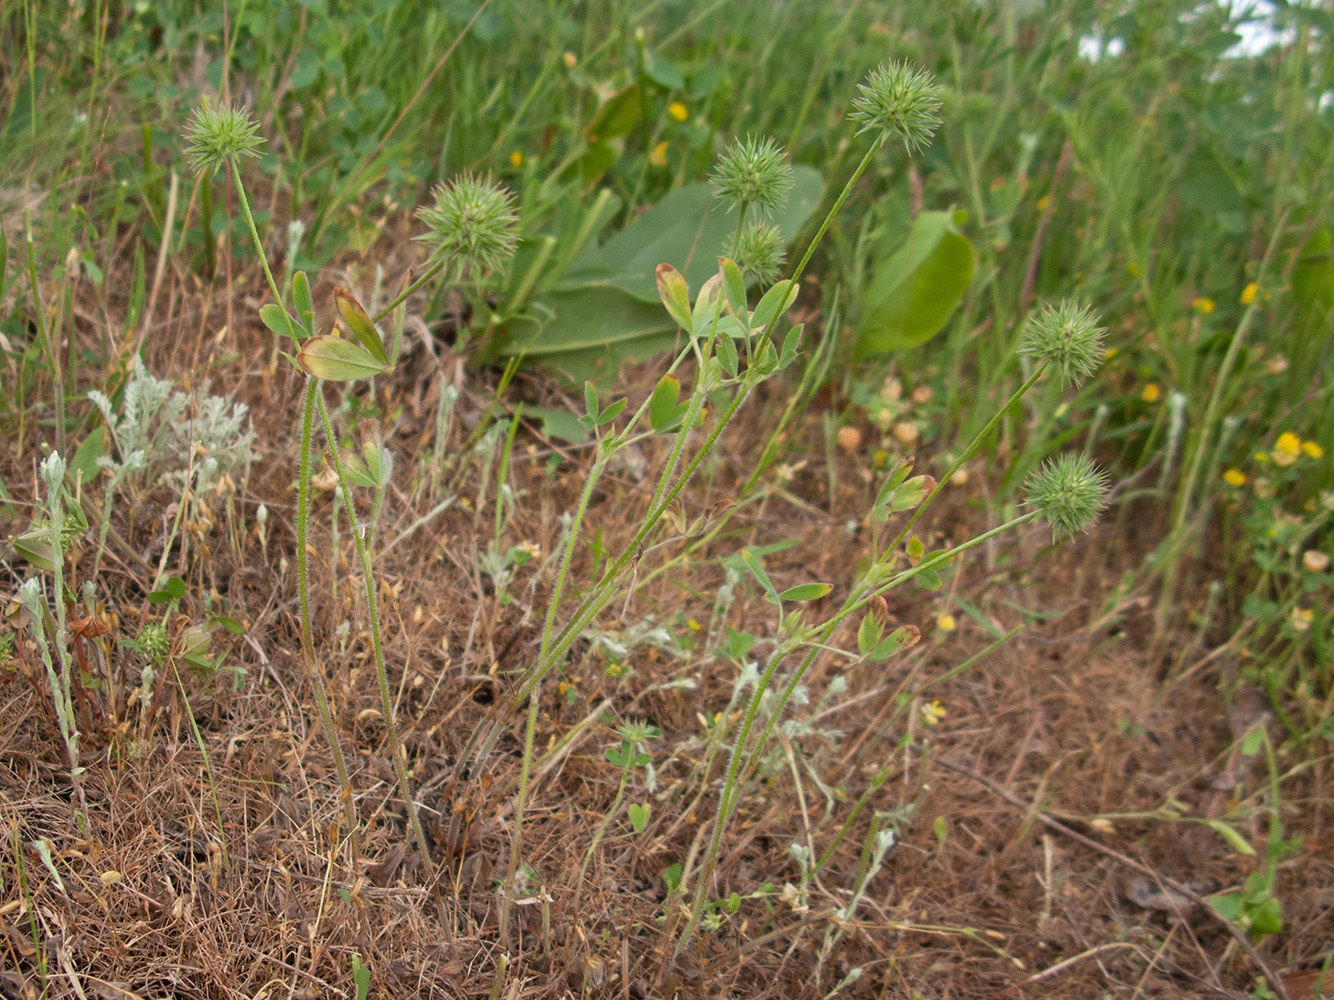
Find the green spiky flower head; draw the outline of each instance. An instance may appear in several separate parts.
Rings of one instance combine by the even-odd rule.
[[[919,151],[929,145],[936,130],[940,125],[941,90],[930,73],[902,62],[892,62],[877,67],[858,88],[858,95],[854,98],[850,118],[859,125],[858,134],[869,131],[881,133],[887,139],[900,138],[909,154]]]
[[[1084,454],[1067,454],[1045,463],[1025,484],[1028,504],[1037,508],[1052,530],[1054,543],[1090,530],[1107,503],[1107,477]]]
[[[710,178],[715,197],[728,202],[733,206],[745,206],[759,210],[762,214],[771,215],[782,208],[793,185],[792,169],[781,147],[771,138],[748,138],[734,142],[722,153]]]
[[[1054,306],[1046,305],[1038,315],[1029,320],[1020,338],[1019,353],[1034,356],[1055,368],[1066,382],[1077,386],[1101,366],[1104,356],[1102,340],[1105,328],[1098,326],[1098,314],[1076,301],[1065,300]]]
[[[516,252],[519,236],[514,194],[488,177],[467,173],[435,186],[432,192],[435,205],[417,210],[417,215],[428,227],[428,232],[414,238],[430,248],[432,260],[444,260],[457,269],[479,275],[499,271]]]
[[[730,234],[724,246],[724,255],[734,260],[742,271],[754,275],[762,287],[772,284],[778,276],[784,261],[784,243],[780,229],[769,223],[752,221],[745,223],[738,234]]]
[[[215,173],[225,165],[237,165],[242,157],[256,157],[264,140],[259,134],[259,125],[243,108],[225,105],[215,106],[207,96],[193,114],[185,130],[187,142],[186,154],[196,173]]]

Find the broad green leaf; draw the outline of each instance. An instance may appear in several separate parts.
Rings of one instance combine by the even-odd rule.
[[[628,398],[621,398],[608,405],[597,418],[597,425],[603,425],[609,423],[622,413],[626,409],[628,402]]]
[[[651,804],[644,804],[630,803],[627,809],[628,817],[634,830],[639,833],[646,827],[651,813]]]
[[[942,329],[961,302],[972,281],[974,257],[971,243],[955,229],[949,212],[921,212],[904,243],[888,259],[874,265],[866,290],[857,345],[857,356],[864,357],[917,347]]]
[[[791,587],[779,594],[780,600],[800,602],[816,600],[823,597],[832,590],[832,585],[821,583],[810,583]]]
[[[590,142],[588,148],[578,161],[577,167],[584,186],[592,185],[616,163],[624,146],[624,140],[619,138],[606,141]]]
[[[586,412],[589,418],[596,419],[599,412],[599,400],[597,386],[591,381],[584,382],[584,397]]]
[[[761,546],[749,546],[731,555],[723,557],[722,562],[724,566],[740,572],[746,568],[742,553],[748,553],[757,558],[782,552],[801,544],[801,538],[792,538]]]
[[[261,320],[267,328],[280,337],[287,337],[295,334],[300,328],[300,324],[293,319],[290,331],[287,322],[287,317],[282,308],[273,303],[268,303],[260,308],[259,313]]]
[[[372,321],[360,303],[348,289],[340,287],[335,289],[334,296],[337,312],[352,333],[371,355],[386,367],[388,366],[388,357],[382,340]]]
[[[565,290],[592,285],[614,285],[647,302],[658,299],[654,270],[665,261],[679,269],[690,287],[697,287],[718,272],[718,258],[725,241],[735,231],[736,215],[714,196],[708,183],[681,187],[667,194],[625,229],[598,248],[588,248],[576,258],[558,287]],[[813,167],[794,166],[794,185],[786,205],[773,220],[785,241],[792,241],[819,204],[823,191],[821,176]]]
[[[326,381],[343,382],[372,377],[387,370],[387,364],[376,357],[359,344],[326,334],[308,340],[303,346],[296,360],[298,367],[314,377]]]
[[[938,574],[934,569],[923,569],[913,578],[916,583],[925,590],[936,591],[941,589],[943,584]]]
[[[650,424],[655,431],[661,431],[675,411],[681,388],[679,379],[673,374],[669,373],[662,376],[650,397],[648,409]]]

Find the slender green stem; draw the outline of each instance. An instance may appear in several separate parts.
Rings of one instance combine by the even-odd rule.
[[[978,450],[986,438],[1003,418],[1006,412],[1019,401],[1038,380],[1046,369],[1045,363],[1038,366],[1031,376],[1020,385],[1005,403],[973,438],[942,476],[923,502],[903,526],[893,541],[885,551],[891,553],[895,551],[939,493],[963,464]]]
[[[308,376],[304,393],[297,491],[296,529],[297,533],[297,566],[300,609],[302,658],[312,685],[321,725],[333,759],[348,826],[350,851],[354,869],[359,853],[357,820],[352,790],[326,691],[324,677],[315,655],[309,603],[308,541],[310,518],[311,444],[315,401],[320,390],[320,380]]]
[[[799,279],[835,217],[845,203],[857,181],[865,171],[871,160],[886,141],[886,134],[881,134],[873,142],[836,199],[793,272],[791,280],[795,281]]]
[[[384,658],[371,554],[365,535],[359,527],[352,499],[352,490],[337,445],[337,439],[324,400],[317,392],[316,401],[339,481],[343,488],[345,510],[350,523],[353,527],[352,534],[360,560],[364,581],[373,652],[384,713],[387,741],[393,760],[408,820],[425,866],[432,875],[431,883],[434,887],[434,867],[411,792],[405,761],[395,726],[392,697],[388,684]]]
[[[269,265],[266,254],[255,223],[243,181],[240,176],[239,161],[234,157],[228,162],[235,182],[239,200],[246,223],[275,303],[282,307],[283,319],[290,337],[299,347],[300,341],[288,310],[283,306],[284,300],[281,295]]]
[[[438,274],[446,264],[443,260],[439,260],[429,266],[425,272],[385,306],[374,315],[373,322],[379,322],[405,301],[414,293]]]

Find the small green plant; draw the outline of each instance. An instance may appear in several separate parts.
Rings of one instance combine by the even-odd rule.
[[[662,734],[656,727],[641,721],[625,723],[618,728],[619,746],[606,748],[605,754],[607,761],[620,770],[616,794],[611,804],[599,822],[579,870],[574,896],[576,913],[588,867],[611,822],[618,814],[636,769],[651,767],[652,756],[642,748],[648,741],[660,739]],[[641,833],[647,825],[651,814],[651,804],[632,802],[627,807],[626,814],[634,833]]]

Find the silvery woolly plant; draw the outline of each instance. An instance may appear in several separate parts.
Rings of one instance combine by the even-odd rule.
[[[360,456],[342,456],[321,388],[323,381],[350,382],[391,372],[399,354],[409,294],[445,269],[453,276],[482,276],[505,263],[517,245],[512,195],[487,178],[465,177],[436,187],[436,206],[419,212],[429,231],[419,238],[433,248],[424,273],[414,284],[410,271],[396,297],[373,319],[350,291],[339,287],[334,294],[335,309],[353,339],[316,332],[309,282],[303,271],[294,272],[286,299],[277,286],[253,217],[239,166],[244,158],[256,156],[262,141],[258,125],[243,109],[204,102],[187,126],[188,154],[197,173],[228,168],[238,193],[238,200],[273,299],[260,310],[261,319],[274,334],[290,339],[299,352],[289,359],[306,378],[302,415],[296,520],[302,656],[313,686],[317,708],[339,779],[354,864],[357,853],[357,826],[352,791],[314,645],[310,621],[307,550],[310,516],[312,439],[315,412],[319,414],[362,569],[372,645],[388,743],[413,836],[427,869],[434,869],[409,785],[405,760],[398,740],[383,653],[373,568],[375,532],[393,465],[392,456],[373,433],[366,437]],[[353,485],[373,490],[370,519],[359,520],[353,501]],[[390,315],[391,334],[387,346],[375,322]]]

